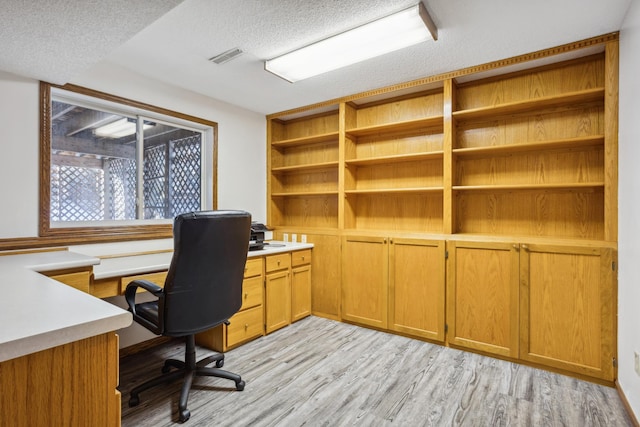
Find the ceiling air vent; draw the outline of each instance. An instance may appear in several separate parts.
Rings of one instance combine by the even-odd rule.
[[[213,57],[208,60],[220,65],[229,61],[241,55],[244,52],[239,48],[234,48]]]

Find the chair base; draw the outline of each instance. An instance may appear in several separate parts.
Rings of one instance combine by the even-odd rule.
[[[190,417],[190,413],[187,407],[187,403],[194,376],[210,376],[227,379],[234,381],[236,386],[236,390],[240,391],[244,390],[245,383],[239,375],[220,369],[224,363],[224,354],[216,354],[205,358],[197,362],[195,359],[195,335],[188,335],[186,339],[185,361],[170,359],[166,360],[162,368],[163,375],[152,379],[132,389],[130,393],[129,407],[137,406],[140,402],[139,393],[157,385],[163,384],[183,378],[183,383],[178,407],[179,411],[179,422],[186,422]],[[206,366],[216,361],[216,368]],[[173,368],[177,369],[172,371]]]

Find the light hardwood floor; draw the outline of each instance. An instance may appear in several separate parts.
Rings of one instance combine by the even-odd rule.
[[[508,362],[317,317],[310,317],[299,322],[226,353],[224,368],[241,375],[246,382],[245,391],[237,392],[232,381],[202,377],[196,378],[189,400],[191,419],[183,425],[196,426],[505,426],[632,426],[615,389]],[[128,390],[159,373],[165,357],[184,358],[182,341],[172,341],[157,347],[122,359],[120,369],[120,389],[122,393],[122,426],[165,426],[177,424],[177,404],[180,382],[158,387],[140,394],[141,404],[133,408],[128,407]],[[198,359],[213,352],[198,347]]]

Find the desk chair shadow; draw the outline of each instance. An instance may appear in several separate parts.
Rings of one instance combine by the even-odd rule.
[[[180,378],[184,379],[179,402],[179,421],[184,422],[190,418],[187,402],[194,376],[213,376],[235,381],[236,390],[243,391],[245,383],[239,375],[220,369],[224,363],[224,354],[217,354],[196,362],[195,335],[223,323],[228,323],[228,319],[240,309],[242,302],[242,283],[250,236],[251,217],[249,213],[241,211],[205,211],[181,214],[175,218],[173,231],[174,239],[174,252],[165,283],[163,288],[144,280],[133,281],[128,284],[125,293],[125,298],[135,321],[156,334],[173,337],[186,337],[185,361],[167,359],[162,368],[162,375],[137,386],[131,391],[129,407],[139,405],[139,393],[157,385],[167,383]],[[156,296],[157,300],[135,304],[135,299],[139,287]],[[206,366],[215,362],[216,368]]]

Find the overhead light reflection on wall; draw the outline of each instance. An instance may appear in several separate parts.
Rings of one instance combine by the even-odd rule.
[[[288,53],[272,59],[265,61],[265,69],[270,72],[290,82],[294,82],[324,73],[432,39],[437,41],[437,29],[422,2],[417,5],[385,17]]]

